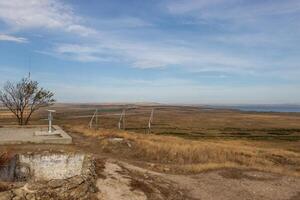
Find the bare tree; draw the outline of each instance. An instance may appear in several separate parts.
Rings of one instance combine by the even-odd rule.
[[[0,102],[12,112],[16,117],[18,121],[19,125],[27,125],[33,113],[40,108],[52,105],[55,101],[54,97],[54,93],[51,92],[39,87],[38,82],[32,80],[28,78],[23,78],[22,80],[16,83],[13,83],[9,81],[5,83],[3,88],[0,92]]]

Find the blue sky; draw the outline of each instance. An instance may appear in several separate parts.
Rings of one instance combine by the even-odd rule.
[[[0,0],[0,87],[7,80],[19,80],[31,71],[32,78],[38,80],[42,86],[54,91],[59,102],[159,102],[163,103],[222,104],[300,103],[300,0],[294,0],[136,0],[67,0],[63,1],[53,0]]]

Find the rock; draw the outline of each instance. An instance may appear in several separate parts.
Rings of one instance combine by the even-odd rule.
[[[84,181],[84,179],[82,177],[78,176],[76,177],[74,177],[70,179],[66,187],[69,191],[70,190],[77,187],[83,183]]]
[[[36,200],[35,194],[30,194],[32,193],[26,195],[26,200]]]
[[[26,200],[25,197],[16,196],[14,197],[13,198],[12,200]]]
[[[124,139],[122,138],[109,138],[108,140],[111,142],[116,143],[123,142]]]
[[[64,180],[56,179],[58,180],[52,180],[48,182],[48,186],[54,189],[60,187],[62,187],[64,183]]]
[[[129,143],[131,142],[127,142],[128,147],[131,148],[133,146]]]
[[[150,167],[154,168],[152,167],[155,167],[155,164],[151,163],[150,166]]]
[[[12,192],[8,191],[4,192],[0,192],[0,200],[8,200],[12,199],[14,195],[13,196]]]
[[[14,192],[15,196],[20,197],[24,197],[24,192],[23,188],[19,188],[14,190],[13,189],[13,194]],[[14,199],[15,199],[15,198],[14,197]]]
[[[164,170],[166,172],[170,171],[170,168],[166,167],[162,170]]]
[[[9,187],[7,191],[0,193],[0,200],[66,200],[70,199],[79,200],[91,200],[91,196],[95,194],[97,190],[95,183],[96,181],[95,162],[92,157],[86,157],[83,163],[81,173],[80,175],[77,175],[70,178],[62,179],[53,179],[49,181],[45,180],[30,179],[26,182],[17,182],[13,184],[13,186]],[[23,175],[20,177],[25,177],[29,172],[26,167],[22,169],[18,169],[18,174]]]
[[[18,165],[15,170],[15,172],[16,180],[21,181],[25,181],[30,178],[31,172],[30,173],[30,168],[29,166],[25,166],[25,164],[23,165]]]

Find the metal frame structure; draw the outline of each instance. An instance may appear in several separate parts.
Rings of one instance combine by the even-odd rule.
[[[95,118],[96,129],[98,129],[98,109],[96,109],[89,123],[89,128],[91,129],[93,126],[93,122]]]
[[[89,122],[88,126],[91,130],[94,126],[96,130],[97,129],[99,128],[99,118],[98,120],[99,113],[98,115],[99,111],[100,110],[96,109],[92,116],[91,120]],[[126,108],[123,108],[121,113],[115,115],[120,115],[120,116],[117,127],[121,130],[121,129],[125,130],[126,128]],[[148,128],[148,133],[151,133],[152,126],[154,115],[154,108],[152,108],[148,122],[148,127],[147,125],[146,131]]]

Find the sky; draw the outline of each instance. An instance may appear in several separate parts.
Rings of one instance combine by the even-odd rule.
[[[17,81],[31,73],[31,78],[38,81],[41,86],[54,92],[56,99],[60,102],[104,103],[115,102],[144,102],[200,104],[300,104],[300,0],[142,0],[0,0],[0,88],[8,80]]]

